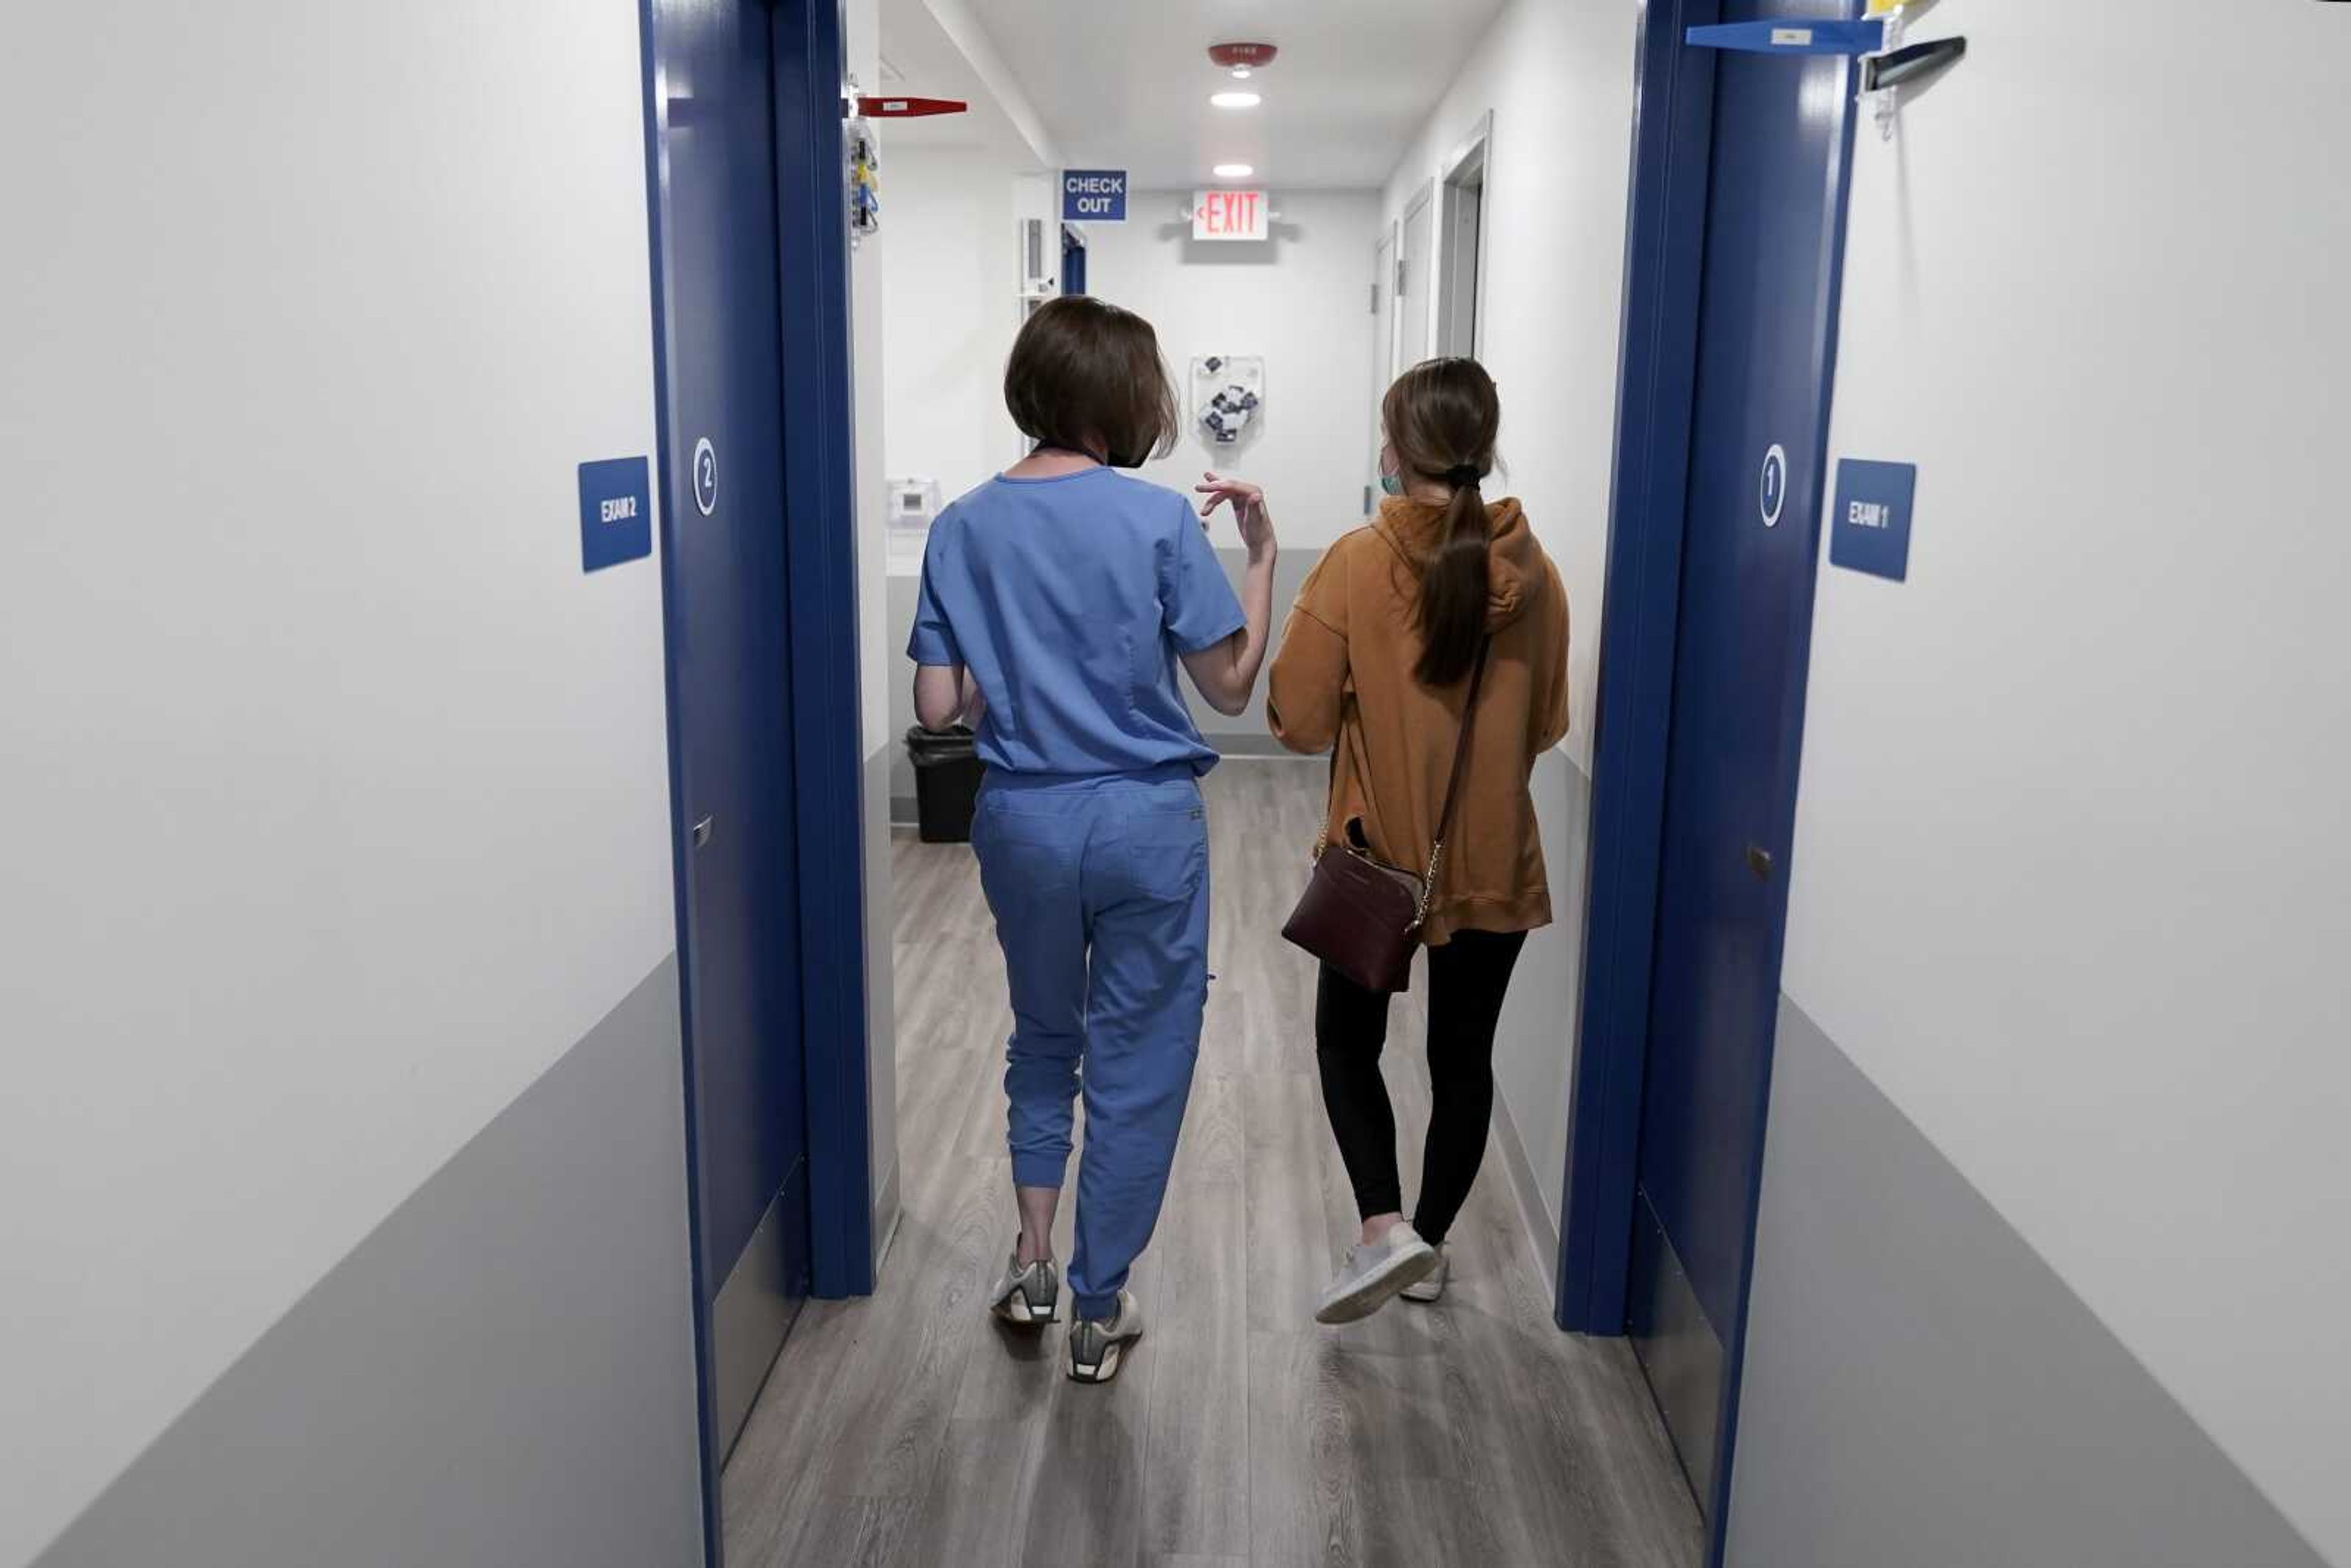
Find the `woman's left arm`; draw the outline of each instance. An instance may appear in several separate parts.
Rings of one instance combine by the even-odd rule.
[[[917,720],[925,729],[945,730],[959,721],[976,727],[987,705],[967,666],[917,664],[914,695]]]
[[[1270,640],[1273,570],[1279,552],[1270,517],[1260,487],[1236,478],[1221,478],[1211,471],[1195,490],[1208,497],[1200,507],[1204,518],[1221,504],[1230,502],[1248,555],[1239,595],[1245,625],[1223,642],[1184,656],[1185,666],[1203,697],[1217,711],[1230,717],[1245,711],[1261,669]]]

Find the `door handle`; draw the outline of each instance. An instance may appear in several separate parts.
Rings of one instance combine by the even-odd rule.
[[[713,835],[715,817],[706,815],[694,823],[690,831],[691,841],[694,847],[698,849],[706,845]]]
[[[1773,859],[1769,852],[1758,845],[1750,843],[1746,846],[1745,858],[1748,865],[1759,880],[1770,882],[1773,868]]]

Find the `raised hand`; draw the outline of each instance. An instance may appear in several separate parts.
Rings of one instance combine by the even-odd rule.
[[[1219,505],[1229,503],[1250,559],[1270,559],[1277,548],[1273,527],[1261,487],[1249,481],[1207,471],[1195,491],[1206,497],[1200,507],[1204,522]]]

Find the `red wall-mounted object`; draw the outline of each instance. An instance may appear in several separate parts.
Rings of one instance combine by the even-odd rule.
[[[962,113],[969,107],[966,101],[936,98],[900,96],[864,96],[857,99],[857,112],[870,118],[905,118]]]
[[[1212,63],[1223,68],[1240,67],[1257,68],[1270,65],[1278,52],[1278,46],[1259,42],[1228,42],[1209,46],[1207,52]]]

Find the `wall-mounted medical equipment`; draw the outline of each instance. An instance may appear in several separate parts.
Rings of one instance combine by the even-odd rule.
[[[1016,220],[1021,284],[1019,297],[1019,319],[1024,322],[1040,306],[1061,294],[1057,266],[1061,253],[1057,235],[1060,225],[1053,225],[1057,238],[1049,246],[1047,219],[1026,215]]]
[[[941,490],[936,479],[920,476],[906,476],[888,480],[890,497],[888,521],[892,528],[926,528],[941,509]]]
[[[920,567],[929,528],[942,508],[941,488],[936,480],[926,476],[910,476],[888,479],[884,542],[886,566],[902,570]]]
[[[850,240],[853,248],[868,235],[877,232],[880,220],[879,183],[879,141],[872,123],[879,120],[965,113],[969,106],[965,101],[940,98],[862,94],[853,78],[843,83],[844,148],[849,166],[847,183]]]
[[[1244,435],[1259,426],[1265,385],[1265,362],[1261,356],[1209,355],[1194,359],[1190,364],[1195,418],[1203,436],[1217,446],[1238,445]]]

